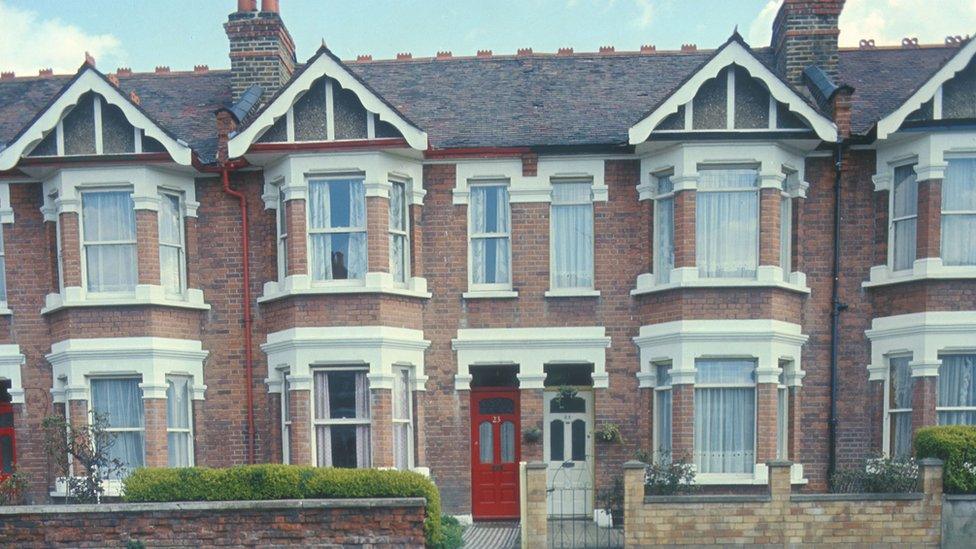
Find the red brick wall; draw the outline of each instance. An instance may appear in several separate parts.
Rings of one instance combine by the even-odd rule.
[[[922,427],[937,425],[936,407],[937,399],[938,377],[934,376],[926,376],[924,377],[914,377],[912,385],[913,392],[912,399],[912,427],[913,433]]]
[[[415,329],[422,329],[421,311],[423,306],[418,298],[377,294],[341,294],[335,295],[306,296],[285,298],[261,304],[261,313],[267,324],[267,332],[271,333],[293,327],[336,326],[359,326],[382,325]]]
[[[168,467],[167,407],[166,399],[143,399],[145,419],[145,466],[150,467]]]
[[[313,450],[311,443],[311,390],[292,390],[290,404],[291,421],[290,430],[290,448],[289,456],[291,464],[310,465],[314,463]]]
[[[773,383],[761,383],[757,385],[756,398],[757,423],[756,428],[756,463],[762,463],[776,459],[777,441],[777,407],[778,403],[777,384]]]
[[[367,197],[366,202],[368,272],[390,272],[389,243],[389,199],[382,197]]]
[[[286,243],[288,262],[287,275],[308,274],[308,260],[306,218],[306,201],[302,198],[285,201],[287,238]]]
[[[679,191],[674,194],[674,245],[675,267],[696,267],[696,235],[695,226],[696,198],[695,191]]]
[[[773,319],[788,322],[799,323],[801,307],[805,299],[802,294],[777,288],[687,288],[642,295],[636,298],[641,318],[644,324],[653,324],[681,320],[699,320],[712,319],[723,320],[756,319]]]
[[[79,214],[70,212],[60,214],[62,267],[63,286],[81,286],[82,274],[79,226]]]
[[[941,192],[942,180],[936,179],[934,180],[918,181],[918,212],[916,236],[917,240],[917,250],[916,257],[920,259],[940,256],[941,220]]]
[[[392,409],[392,398],[390,389],[370,389],[371,405],[370,411],[371,417],[371,427],[370,438],[372,449],[372,467],[394,467],[393,444]]]
[[[138,283],[143,284],[159,285],[161,277],[160,273],[158,212],[150,210],[136,210],[136,227],[138,274]]]
[[[200,340],[201,312],[196,310],[157,306],[126,306],[116,307],[67,308],[50,314],[48,320],[52,342],[73,338],[94,338],[150,336]]]
[[[926,311],[968,311],[976,310],[976,280],[923,280],[902,284],[876,287],[869,290],[869,296],[874,308],[876,317],[882,317]]]
[[[781,200],[784,199],[779,189],[762,188],[760,192],[760,232],[759,265],[780,265],[780,250]]]
[[[694,439],[694,387],[690,384],[674,384],[672,388],[672,456],[676,459],[685,459],[689,461],[693,459]]]

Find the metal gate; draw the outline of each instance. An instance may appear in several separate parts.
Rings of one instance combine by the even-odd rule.
[[[596,495],[591,483],[579,482],[581,475],[589,475],[591,479],[593,472],[585,467],[579,467],[573,461],[565,461],[552,477],[547,487],[548,525],[548,539],[550,548],[566,549],[598,549],[623,548],[623,526],[615,527],[607,520],[597,521],[597,516],[604,513],[594,504]]]

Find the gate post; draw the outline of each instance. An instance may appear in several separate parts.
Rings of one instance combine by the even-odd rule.
[[[543,462],[530,462],[525,465],[525,489],[524,506],[521,513],[523,518],[522,531],[522,541],[521,545],[523,549],[544,549],[548,547],[547,498],[547,464]]]
[[[646,473],[647,464],[634,460],[624,462],[624,500],[623,504],[624,518],[624,536],[625,546],[632,546],[627,537],[628,529],[632,528],[634,532],[640,531],[637,525],[644,501]]]

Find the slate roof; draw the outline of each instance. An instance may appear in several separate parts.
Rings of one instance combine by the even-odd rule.
[[[427,132],[433,148],[586,145],[621,145],[627,143],[627,130],[651,108],[661,102],[710,57],[714,49],[691,52],[679,52],[512,56],[485,58],[424,59],[397,61],[350,62],[345,65],[405,116]],[[212,70],[207,72],[140,73],[119,77],[122,92],[137,91],[144,110],[162,126],[190,144],[205,163],[213,160],[216,149],[214,110],[231,105],[230,71]],[[960,49],[955,47],[840,50],[839,81],[854,87],[852,122],[855,134],[867,134],[878,119],[891,112]],[[0,143],[6,144],[70,81],[70,76],[49,76],[0,80]],[[767,47],[753,50],[760,61],[772,66],[772,55]]]

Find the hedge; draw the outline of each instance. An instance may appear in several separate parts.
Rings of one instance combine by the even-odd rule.
[[[949,426],[927,427],[918,430],[915,436],[914,445],[917,458],[938,458],[944,462],[944,490],[950,493],[976,493],[976,426]]]
[[[292,465],[265,464],[220,468],[138,468],[123,481],[123,499],[128,502],[223,501],[296,499],[410,497],[426,497],[426,514],[424,529],[428,546],[439,547],[444,543],[444,533],[441,521],[441,504],[438,489],[432,481],[419,473],[393,470],[323,468]]]

